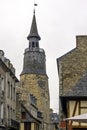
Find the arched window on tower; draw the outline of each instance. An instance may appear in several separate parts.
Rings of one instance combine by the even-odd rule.
[[[35,47],[35,44],[36,43],[32,42],[32,47]]]
[[[40,47],[38,45],[38,42],[36,42],[36,47]]]
[[[29,49],[31,46],[31,42],[29,42]]]

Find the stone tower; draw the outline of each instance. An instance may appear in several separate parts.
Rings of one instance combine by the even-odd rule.
[[[20,80],[22,85],[22,89],[23,88],[28,92],[34,95],[37,99],[37,105],[38,109],[42,112],[43,118],[42,129],[44,130],[48,130],[49,124],[49,118],[50,102],[49,92],[48,81],[48,77],[46,73],[46,62],[45,51],[39,47],[39,40],[41,39],[38,33],[37,24],[36,22],[35,11],[34,11],[32,23],[31,27],[30,32],[27,38],[29,41],[29,47],[26,49],[25,50],[24,55],[23,70],[20,76]]]

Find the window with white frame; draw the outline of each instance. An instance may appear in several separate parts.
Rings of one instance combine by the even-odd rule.
[[[2,102],[1,104],[1,119],[3,119],[4,113],[4,107]]]
[[[4,91],[4,78],[2,76],[1,81],[1,90]]]
[[[15,102],[15,88],[13,88],[13,98]]]
[[[10,82],[8,80],[8,88],[7,92],[9,92],[7,94],[10,99]]]
[[[14,92],[12,92],[13,88],[12,87],[12,83],[11,85],[11,100],[13,95],[12,93]]]

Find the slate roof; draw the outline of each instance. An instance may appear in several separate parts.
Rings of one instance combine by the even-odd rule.
[[[52,113],[50,114],[50,118],[52,122],[53,123],[59,123],[59,115],[56,113]]]
[[[27,38],[28,40],[32,37],[34,37],[38,38],[39,41],[41,39],[38,33],[38,31],[36,22],[35,11],[34,13],[32,23],[30,31],[30,33]]]
[[[66,95],[63,95],[69,97],[67,96],[77,97],[85,97],[83,96],[87,97],[87,72],[84,74],[83,75],[81,78],[73,88],[69,91],[68,92]]]

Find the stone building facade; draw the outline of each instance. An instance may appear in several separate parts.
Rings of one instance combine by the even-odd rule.
[[[18,81],[18,80],[15,75],[15,70],[9,59],[7,59],[4,55],[4,53],[1,49],[0,51],[0,130],[9,129],[19,129],[19,124],[16,120],[16,84]]]
[[[41,125],[39,129],[44,130],[49,130],[49,119],[50,103],[49,90],[48,81],[48,77],[46,73],[46,62],[45,51],[39,47],[39,40],[41,39],[38,33],[37,26],[36,22],[35,11],[34,11],[32,23],[30,31],[30,33],[27,38],[29,41],[29,46],[26,50],[25,48],[24,57],[23,66],[23,70],[20,76],[20,87],[22,92],[21,97],[23,101],[24,101],[26,105],[26,109],[30,110],[29,109],[28,104],[29,106],[28,95],[30,94],[34,96],[37,100],[37,107],[39,112],[42,113],[42,117]],[[36,129],[34,130],[39,130],[37,129]]]
[[[43,117],[42,118],[42,113],[38,110],[37,105],[37,100],[35,96],[32,95],[34,94],[30,94],[27,92],[25,92],[26,94],[26,99],[24,95],[24,90],[22,88],[21,90],[17,90],[17,108],[16,106],[17,112],[17,119],[20,123],[20,130],[30,130],[28,129],[33,130],[38,130],[40,129]],[[19,92],[23,92],[23,94],[21,93]]]
[[[76,48],[75,48],[66,54],[61,57],[57,59],[58,70],[59,76],[59,98],[60,102],[59,109],[60,121],[64,120],[62,119],[64,118],[73,116],[78,115],[85,113],[87,113],[87,36],[77,36],[76,39]],[[79,130],[87,129],[87,124],[85,124],[83,125],[82,123],[68,122],[70,123],[66,124],[66,127],[59,129],[67,129],[69,128],[67,127],[72,125],[73,129],[77,130],[81,129]]]

